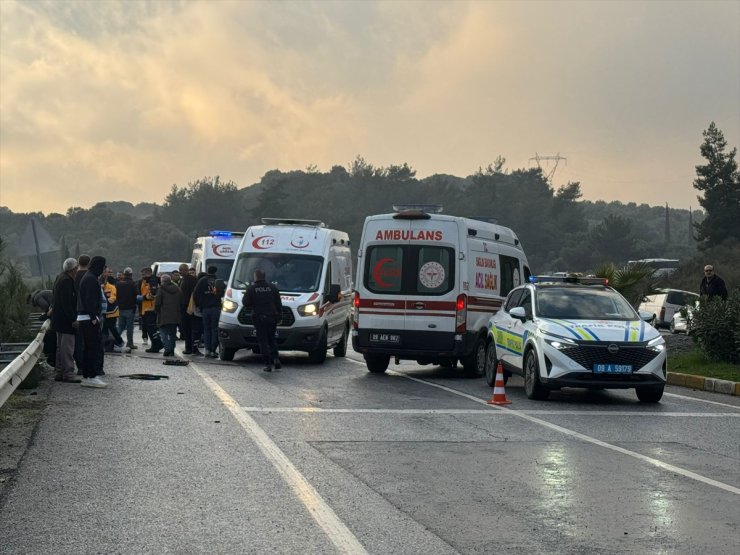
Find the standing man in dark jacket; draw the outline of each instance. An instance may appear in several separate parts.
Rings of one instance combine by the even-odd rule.
[[[198,280],[195,275],[190,274],[187,264],[180,264],[179,271],[181,278],[179,287],[182,294],[181,319],[181,328],[184,336],[185,346],[183,354],[190,355],[197,355],[201,354],[194,344],[192,321],[193,316],[187,313],[187,308],[192,295]]]
[[[96,376],[103,369],[104,351],[102,339],[102,314],[104,295],[99,279],[105,268],[105,258],[95,255],[90,262],[89,268],[80,282],[77,303],[77,320],[82,333],[84,344],[83,363],[83,379],[81,385],[85,387],[104,388],[108,385]]]
[[[77,368],[77,375],[83,375],[84,371],[84,340],[81,329],[79,326],[76,331],[75,344],[75,349],[74,358]],[[79,289],[81,281],[88,269],[88,266],[90,262],[90,255],[82,254],[77,258],[78,267],[74,280],[76,292],[79,298]]]
[[[714,269],[712,265],[706,265],[704,269],[704,276],[701,282],[699,292],[701,296],[712,297],[718,296],[725,300],[727,299],[728,294],[724,280],[714,273]]]
[[[278,350],[275,335],[277,325],[281,318],[282,306],[279,290],[275,285],[266,281],[264,271],[258,268],[254,273],[254,282],[249,287],[244,297],[244,306],[252,308],[252,317],[260,347],[266,365],[263,370],[270,373],[273,368],[280,369],[281,363],[278,357]]]
[[[134,342],[134,323],[137,304],[137,289],[132,277],[132,268],[128,267],[124,269],[122,278],[116,282],[117,294],[117,300],[119,309],[119,313],[117,329],[119,334],[122,334],[125,328],[127,339],[126,346],[131,349],[138,349]]]
[[[178,286],[171,281],[170,275],[165,274],[161,276],[161,284],[158,290],[155,300],[155,311],[157,320],[157,324],[164,344],[164,357],[174,356],[177,328],[181,324],[182,294]]]
[[[202,314],[204,339],[206,352],[205,356],[212,358],[217,358],[216,350],[218,343],[218,325],[221,308],[221,301],[224,296],[225,290],[224,282],[216,277],[217,269],[214,265],[207,268],[207,274],[200,279],[196,285],[193,293],[195,305],[199,308]]]
[[[57,343],[55,367],[55,381],[71,383],[81,383],[80,379],[76,377],[74,361],[75,339],[77,328],[77,314],[76,310],[77,302],[77,294],[74,281],[78,266],[77,259],[69,258],[63,262],[62,271],[56,279],[53,288],[53,301],[52,324],[56,332]]]

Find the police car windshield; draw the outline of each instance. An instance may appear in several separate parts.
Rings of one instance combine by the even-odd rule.
[[[262,269],[266,274],[266,281],[274,283],[281,292],[291,292],[300,293],[318,291],[323,261],[323,257],[283,253],[244,253],[239,256],[233,274],[232,287],[236,289],[246,289],[253,279],[255,269]]]
[[[535,310],[538,317],[544,318],[567,319],[603,320],[635,320],[640,319],[632,306],[619,294],[611,290],[585,287],[542,287],[537,289]]]

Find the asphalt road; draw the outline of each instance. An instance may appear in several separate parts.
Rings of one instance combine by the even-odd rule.
[[[324,365],[311,365],[304,354],[286,354],[282,372],[264,373],[257,358],[239,353],[234,364],[202,359],[183,367],[161,365],[161,358],[107,356],[108,390],[91,390],[68,384],[54,384],[46,413],[17,472],[0,501],[0,553],[455,553],[658,553],[737,554],[740,550],[740,399],[670,387],[659,405],[640,405],[632,391],[563,390],[542,403],[525,399],[521,380],[512,377],[506,389],[512,404],[502,409],[485,404],[493,392],[482,379],[467,380],[454,370],[404,363],[382,376],[369,374],[356,352],[343,359],[328,357]],[[169,375],[158,381],[128,380],[120,375],[143,372]]]

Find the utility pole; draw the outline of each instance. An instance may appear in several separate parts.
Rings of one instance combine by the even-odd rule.
[[[36,227],[36,220],[33,216],[31,219],[32,232],[34,241],[37,261],[41,278],[43,283],[45,273],[41,255],[40,250],[37,234]]]
[[[542,167],[541,161],[549,162],[554,161],[554,165],[550,171],[546,175],[546,181],[551,184],[555,172],[561,160],[565,162],[567,166],[567,158],[562,156],[558,153],[555,155],[540,155],[535,152],[535,156],[529,159],[530,162],[535,161],[540,169],[545,173]]]
[[[669,211],[669,207],[667,202],[666,201],[665,216],[665,243],[666,247],[668,247],[670,243],[670,228]]]

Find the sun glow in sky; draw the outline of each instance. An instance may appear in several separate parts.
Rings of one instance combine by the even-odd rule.
[[[465,177],[503,155],[508,169],[532,167],[534,154],[565,156],[554,175],[554,185],[580,180],[585,198],[697,207],[693,183],[703,130],[714,120],[732,147],[740,144],[740,1],[563,2],[202,2],[28,1],[0,0],[0,204],[16,211],[64,212],[70,206],[88,207],[100,201],[161,202],[171,187],[214,174],[248,187],[273,168],[288,171],[314,165],[326,172],[335,164],[346,165],[359,154],[375,166],[408,163],[422,177],[441,172]]]

